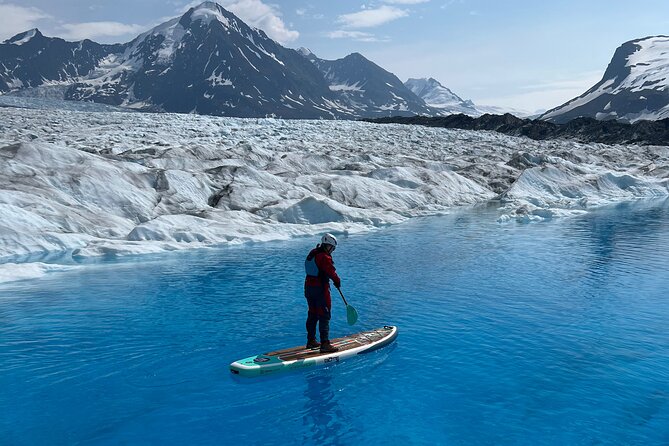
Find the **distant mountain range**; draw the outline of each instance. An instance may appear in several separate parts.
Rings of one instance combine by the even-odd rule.
[[[65,84],[64,99],[96,102],[145,110],[239,116],[263,116],[275,114],[287,118],[341,117],[349,113],[330,90],[319,71],[294,50],[286,49],[267,37],[263,32],[250,27],[215,3],[206,1],[183,15],[158,26],[123,45],[104,46],[88,41],[69,43],[56,38],[46,38],[36,30],[14,37],[0,46],[0,63],[7,68],[0,75],[2,91],[24,86],[35,87],[41,85]],[[44,59],[45,63],[35,64],[32,59]]]
[[[476,105],[470,100],[465,100],[432,78],[410,79],[403,83],[394,75],[356,52],[336,61],[321,59],[305,48],[295,50],[283,47],[260,30],[251,27],[216,3],[208,1],[188,10],[184,15],[157,26],[125,44],[104,45],[88,40],[69,42],[59,38],[45,36],[36,29],[29,30],[0,43],[0,94],[7,94],[91,102],[145,111],[191,113],[243,117],[260,117],[350,119],[392,116],[443,116],[461,114],[477,117],[487,114],[509,113],[526,118],[530,113],[514,109]],[[582,95],[541,115],[539,119],[561,124],[580,117],[631,122],[642,120],[658,120],[669,116],[669,36],[654,36],[627,42],[618,48],[601,81]]]
[[[626,42],[617,49],[600,82],[595,85],[580,96],[543,114],[540,119],[558,123],[564,123],[578,117],[587,117],[602,120],[620,120],[628,122],[643,120],[658,120],[669,117],[669,36],[653,36]]]
[[[286,118],[350,118],[438,113],[404,86],[397,77],[356,53],[335,61],[327,61],[286,48],[271,39],[262,31],[248,26],[241,20],[214,2],[204,2],[181,16],[157,26],[126,44],[101,45],[91,41],[67,42],[61,39],[45,37],[36,29],[18,35],[0,44],[0,92],[35,89],[32,94],[50,97],[61,95],[63,99],[94,102],[142,110],[248,117],[276,116]]]

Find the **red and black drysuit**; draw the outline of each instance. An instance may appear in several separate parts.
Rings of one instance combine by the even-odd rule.
[[[317,247],[310,251],[305,261],[306,278],[305,279],[305,295],[309,307],[306,325],[308,341],[315,340],[317,323],[318,324],[321,344],[329,340],[329,324],[331,308],[330,279],[332,280],[335,287],[340,288],[341,281],[336,271],[331,255],[324,249],[322,245],[318,245]]]

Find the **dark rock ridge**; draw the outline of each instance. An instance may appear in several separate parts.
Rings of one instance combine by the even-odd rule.
[[[475,118],[461,114],[442,117],[427,117],[423,116],[405,117],[389,117],[373,119],[364,119],[364,121],[383,124],[394,123],[419,125],[457,129],[494,131],[512,136],[527,137],[535,140],[568,139],[586,143],[623,144],[656,145],[669,145],[669,118],[656,121],[639,121],[633,124],[614,121],[601,121],[591,118],[577,118],[562,125],[540,120],[521,119],[510,114],[500,115],[492,115],[488,114]]]

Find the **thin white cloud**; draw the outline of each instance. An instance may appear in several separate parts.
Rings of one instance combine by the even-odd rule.
[[[325,36],[332,39],[350,39],[358,41],[367,42],[387,42],[388,39],[379,38],[369,33],[358,31],[337,30],[325,33]]]
[[[51,18],[51,16],[36,8],[32,7],[26,7],[8,3],[0,3],[0,41],[5,40],[19,33],[38,27],[38,23],[42,20]]]
[[[61,38],[72,40],[94,39],[99,38],[124,36],[128,35],[133,36],[146,30],[145,26],[134,24],[125,24],[117,22],[107,21],[102,21],[98,22],[89,22],[65,24],[59,26],[64,32],[59,33]]]
[[[315,9],[313,5],[308,5],[307,7],[303,8],[299,8],[295,10],[296,14],[304,19],[312,19],[319,20],[325,18],[324,14],[320,13],[316,13],[312,11]]]
[[[448,0],[448,1],[441,5],[440,8],[440,9],[444,9],[448,8],[453,5],[457,3],[458,4],[462,4],[465,2],[462,0]]]
[[[408,11],[391,6],[384,5],[374,9],[368,9],[354,13],[340,15],[336,21],[347,28],[366,28],[375,27],[394,20],[407,16]]]
[[[286,44],[295,40],[299,37],[299,31],[291,30],[283,21],[278,7],[264,3],[260,0],[218,0],[217,2],[224,8],[234,14],[249,25],[263,30],[268,36],[282,44]],[[193,0],[181,8],[182,13],[202,3],[202,0]]]
[[[521,89],[526,91],[521,93],[495,97],[481,98],[476,100],[476,104],[489,104],[509,106],[531,111],[539,109],[547,110],[558,106],[565,103],[570,100],[579,96],[601,80],[603,71],[591,71],[586,73],[577,74],[572,78],[567,80],[563,79],[556,79],[529,85]]]
[[[526,85],[520,88],[523,90],[534,90],[538,91],[553,90],[582,90],[581,93],[585,92],[587,88],[584,88],[585,84],[589,87],[593,86],[602,79],[603,72],[599,70],[577,74],[567,79],[557,79],[539,83]]]

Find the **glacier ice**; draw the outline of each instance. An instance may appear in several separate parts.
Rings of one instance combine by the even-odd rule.
[[[442,213],[453,207],[499,200],[499,221],[530,221],[583,212],[592,207],[623,200],[669,195],[668,147],[583,144],[567,141],[537,141],[494,133],[400,125],[382,125],[350,121],[333,121],[225,118],[194,115],[70,111],[50,109],[0,108],[0,264],[0,280],[6,280],[16,268],[15,262],[36,261],[55,252],[79,258],[92,256],[133,254],[287,238],[323,232],[352,233],[400,223],[412,217]],[[49,269],[34,263],[32,270],[38,275]]]

